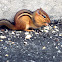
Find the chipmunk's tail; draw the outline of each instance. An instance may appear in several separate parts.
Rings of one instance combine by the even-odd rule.
[[[3,25],[9,28],[9,29],[16,30],[16,29],[15,25],[11,24],[8,20],[3,19],[1,20],[0,21],[0,26],[4,26]]]

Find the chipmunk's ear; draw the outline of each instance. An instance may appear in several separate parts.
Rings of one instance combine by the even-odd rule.
[[[39,9],[42,10],[42,8]]]
[[[41,11],[39,10],[37,10],[36,15],[40,15],[41,13]]]
[[[41,9],[40,7],[40,11],[43,11],[42,7]]]

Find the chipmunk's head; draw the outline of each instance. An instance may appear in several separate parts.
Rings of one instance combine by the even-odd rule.
[[[38,9],[36,10],[34,20],[35,18],[35,23],[39,26],[47,26],[48,24],[49,22],[50,24],[50,19],[47,13],[40,8],[41,9]]]

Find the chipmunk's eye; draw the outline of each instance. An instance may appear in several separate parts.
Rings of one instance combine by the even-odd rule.
[[[47,17],[43,15],[42,15],[45,19]]]

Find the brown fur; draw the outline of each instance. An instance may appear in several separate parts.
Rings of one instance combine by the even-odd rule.
[[[15,18],[14,16],[15,25],[13,25],[9,22],[5,20],[1,20],[0,23],[0,25],[4,25],[13,30],[20,30],[29,31],[33,31],[31,30],[27,30],[30,28],[34,28],[35,29],[40,27],[44,25],[45,26],[48,24],[46,23],[50,23],[50,19],[47,13],[41,9],[38,9],[32,13],[31,11],[27,10],[20,10],[20,11],[16,13]],[[45,17],[44,18],[44,16],[45,16]]]

